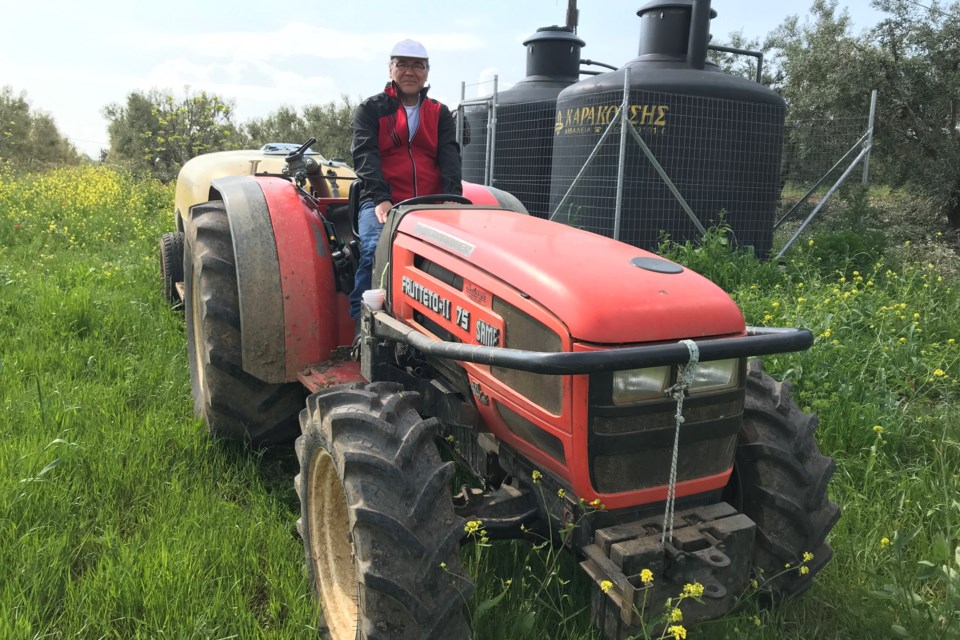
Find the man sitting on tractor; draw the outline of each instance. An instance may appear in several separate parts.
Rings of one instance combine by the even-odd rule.
[[[419,42],[407,39],[397,43],[391,51],[389,67],[390,81],[384,90],[359,104],[352,123],[352,151],[356,175],[362,180],[358,226],[361,248],[354,288],[350,296],[350,315],[359,321],[362,292],[371,288],[373,257],[386,216],[395,203],[415,196],[462,193],[460,149],[456,141],[455,126],[450,110],[437,100],[428,98],[426,83],[429,71],[429,59],[425,47]]]

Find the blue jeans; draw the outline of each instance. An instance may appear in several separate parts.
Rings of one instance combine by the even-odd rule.
[[[355,286],[350,295],[350,316],[355,319],[359,317],[360,313],[362,292],[372,288],[372,272],[374,256],[383,226],[377,219],[374,202],[367,200],[362,203],[360,207],[358,222],[360,249],[359,263],[355,276]]]

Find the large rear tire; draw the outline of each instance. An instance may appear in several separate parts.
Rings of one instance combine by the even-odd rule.
[[[196,412],[204,419],[212,436],[241,441],[248,440],[257,445],[291,441],[297,433],[297,417],[302,407],[305,392],[299,383],[270,384],[247,373],[242,368],[241,334],[238,287],[231,233],[226,211],[222,202],[216,201],[192,207],[186,229],[185,258],[185,315],[192,386]]]
[[[180,232],[169,232],[162,235],[160,246],[160,263],[163,297],[172,307],[176,307],[182,302],[175,284],[184,280],[184,234]]]
[[[435,443],[436,421],[421,419],[415,408],[419,394],[402,392],[401,386],[387,382],[328,389],[310,396],[300,418],[303,435],[295,443],[301,470],[294,481],[301,503],[300,528],[304,544],[308,573],[322,607],[327,630],[332,640],[379,639],[404,640],[460,640],[471,635],[463,610],[473,586],[460,565],[459,543],[464,534],[464,520],[454,514],[450,491],[454,465],[441,462]]]
[[[748,368],[743,428],[738,442],[733,475],[726,498],[758,525],[754,560],[762,590],[770,597],[794,596],[810,588],[816,575],[832,557],[832,549],[826,538],[840,516],[840,509],[827,495],[829,480],[835,469],[834,460],[821,454],[815,439],[817,416],[800,411],[791,398],[791,382],[777,382],[764,372],[760,360],[750,360]],[[804,553],[813,553],[813,560],[804,562]],[[785,569],[787,564],[797,568]]]

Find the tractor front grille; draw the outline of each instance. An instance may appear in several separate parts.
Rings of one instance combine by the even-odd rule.
[[[591,376],[588,447],[591,483],[598,493],[615,493],[645,489],[665,485],[669,480],[676,423],[676,402],[671,398],[657,399],[625,407],[613,405],[609,398],[609,377]],[[684,398],[684,422],[680,428],[677,480],[681,482],[722,473],[732,466],[738,434],[742,424],[744,389],[741,375],[741,385],[734,389]]]

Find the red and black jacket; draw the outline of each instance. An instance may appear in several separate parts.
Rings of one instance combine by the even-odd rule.
[[[462,194],[460,149],[456,141],[455,124],[448,108],[438,101],[426,97],[427,87],[420,92],[420,123],[411,141],[409,134],[406,113],[397,95],[396,88],[391,81],[384,91],[363,101],[355,113],[352,125],[352,151],[356,175],[363,181],[360,200],[372,200],[376,204],[388,200],[395,203],[414,196],[445,193]]]

